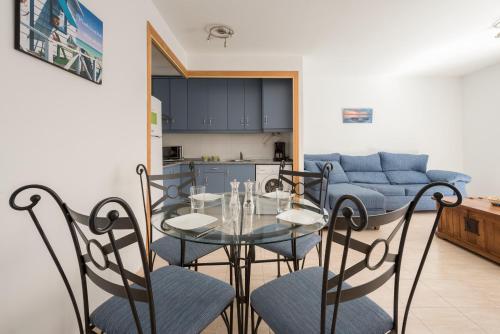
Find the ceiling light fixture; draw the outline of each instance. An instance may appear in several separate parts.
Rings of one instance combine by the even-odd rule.
[[[224,39],[224,47],[226,48],[228,44],[227,39],[232,37],[234,34],[234,30],[228,26],[226,25],[212,25],[207,27],[208,32],[207,41],[209,41],[213,38]]]

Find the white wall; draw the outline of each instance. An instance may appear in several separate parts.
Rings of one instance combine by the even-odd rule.
[[[163,134],[163,146],[175,145],[179,145],[183,146],[183,154],[185,158],[199,158],[204,155],[218,155],[222,160],[239,159],[239,153],[242,152],[245,159],[272,159],[274,154],[274,142],[283,140],[286,144],[287,155],[292,156],[292,138],[291,133],[285,133],[273,135],[269,133],[243,134],[172,134]]]
[[[462,124],[461,83],[459,78],[409,78],[384,76],[366,77],[339,75],[328,71],[328,64],[320,62],[313,57],[305,57],[303,66],[304,80],[303,149],[303,153],[325,153],[338,152],[348,154],[365,154],[382,151],[430,154],[429,167],[443,169],[462,170]],[[374,124],[342,124],[342,108],[370,107],[374,109]]]
[[[186,63],[186,55],[150,0],[118,1],[83,0],[84,4],[104,21],[104,70],[102,87],[19,52],[13,49],[14,1],[0,1],[0,41],[0,68],[1,72],[0,87],[0,215],[2,223],[2,237],[0,253],[1,280],[0,333],[76,333],[76,322],[61,280],[49,256],[26,213],[14,212],[8,205],[8,196],[19,186],[31,183],[45,184],[56,190],[68,204],[77,210],[88,212],[97,201],[109,196],[123,196],[132,206],[144,226],[138,180],[135,171],[136,164],[146,160],[146,21],[150,20],[179,58]],[[56,211],[50,211],[48,206],[41,204],[41,212],[49,229],[49,237],[59,245],[56,250],[63,251],[63,263],[70,265],[74,260],[67,230]],[[74,266],[69,278],[78,285],[78,275]],[[95,295],[96,288],[91,285],[91,294]]]
[[[464,125],[463,129],[464,143],[464,170],[471,175],[473,180],[469,188],[472,195],[500,195],[500,152],[497,146],[499,139],[500,109],[500,64],[468,75],[463,78]]]

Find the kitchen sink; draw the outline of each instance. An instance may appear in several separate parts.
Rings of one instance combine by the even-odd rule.
[[[229,162],[252,162],[252,160],[246,159],[231,159],[233,160],[229,160]]]

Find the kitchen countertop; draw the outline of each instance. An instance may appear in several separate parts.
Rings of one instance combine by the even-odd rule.
[[[240,165],[279,165],[281,161],[274,161],[271,159],[250,159],[247,161],[233,161],[229,160],[213,161],[204,161],[200,159],[182,159],[184,160],[163,162],[163,167],[169,167],[177,165],[181,165],[188,164],[192,162],[199,165],[214,164]],[[290,165],[294,162],[290,161],[287,161],[286,164]]]

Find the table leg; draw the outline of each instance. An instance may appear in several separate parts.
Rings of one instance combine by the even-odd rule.
[[[254,246],[249,246],[249,249],[245,250],[244,254],[241,254],[241,246],[236,245],[231,247],[231,256],[234,267],[234,277],[236,297],[236,312],[238,328],[238,333],[242,334],[244,333],[248,333],[249,320],[250,294],[251,268],[251,264],[254,259],[255,250]],[[244,260],[244,266],[241,265],[241,260]],[[245,270],[244,277],[241,270]]]

